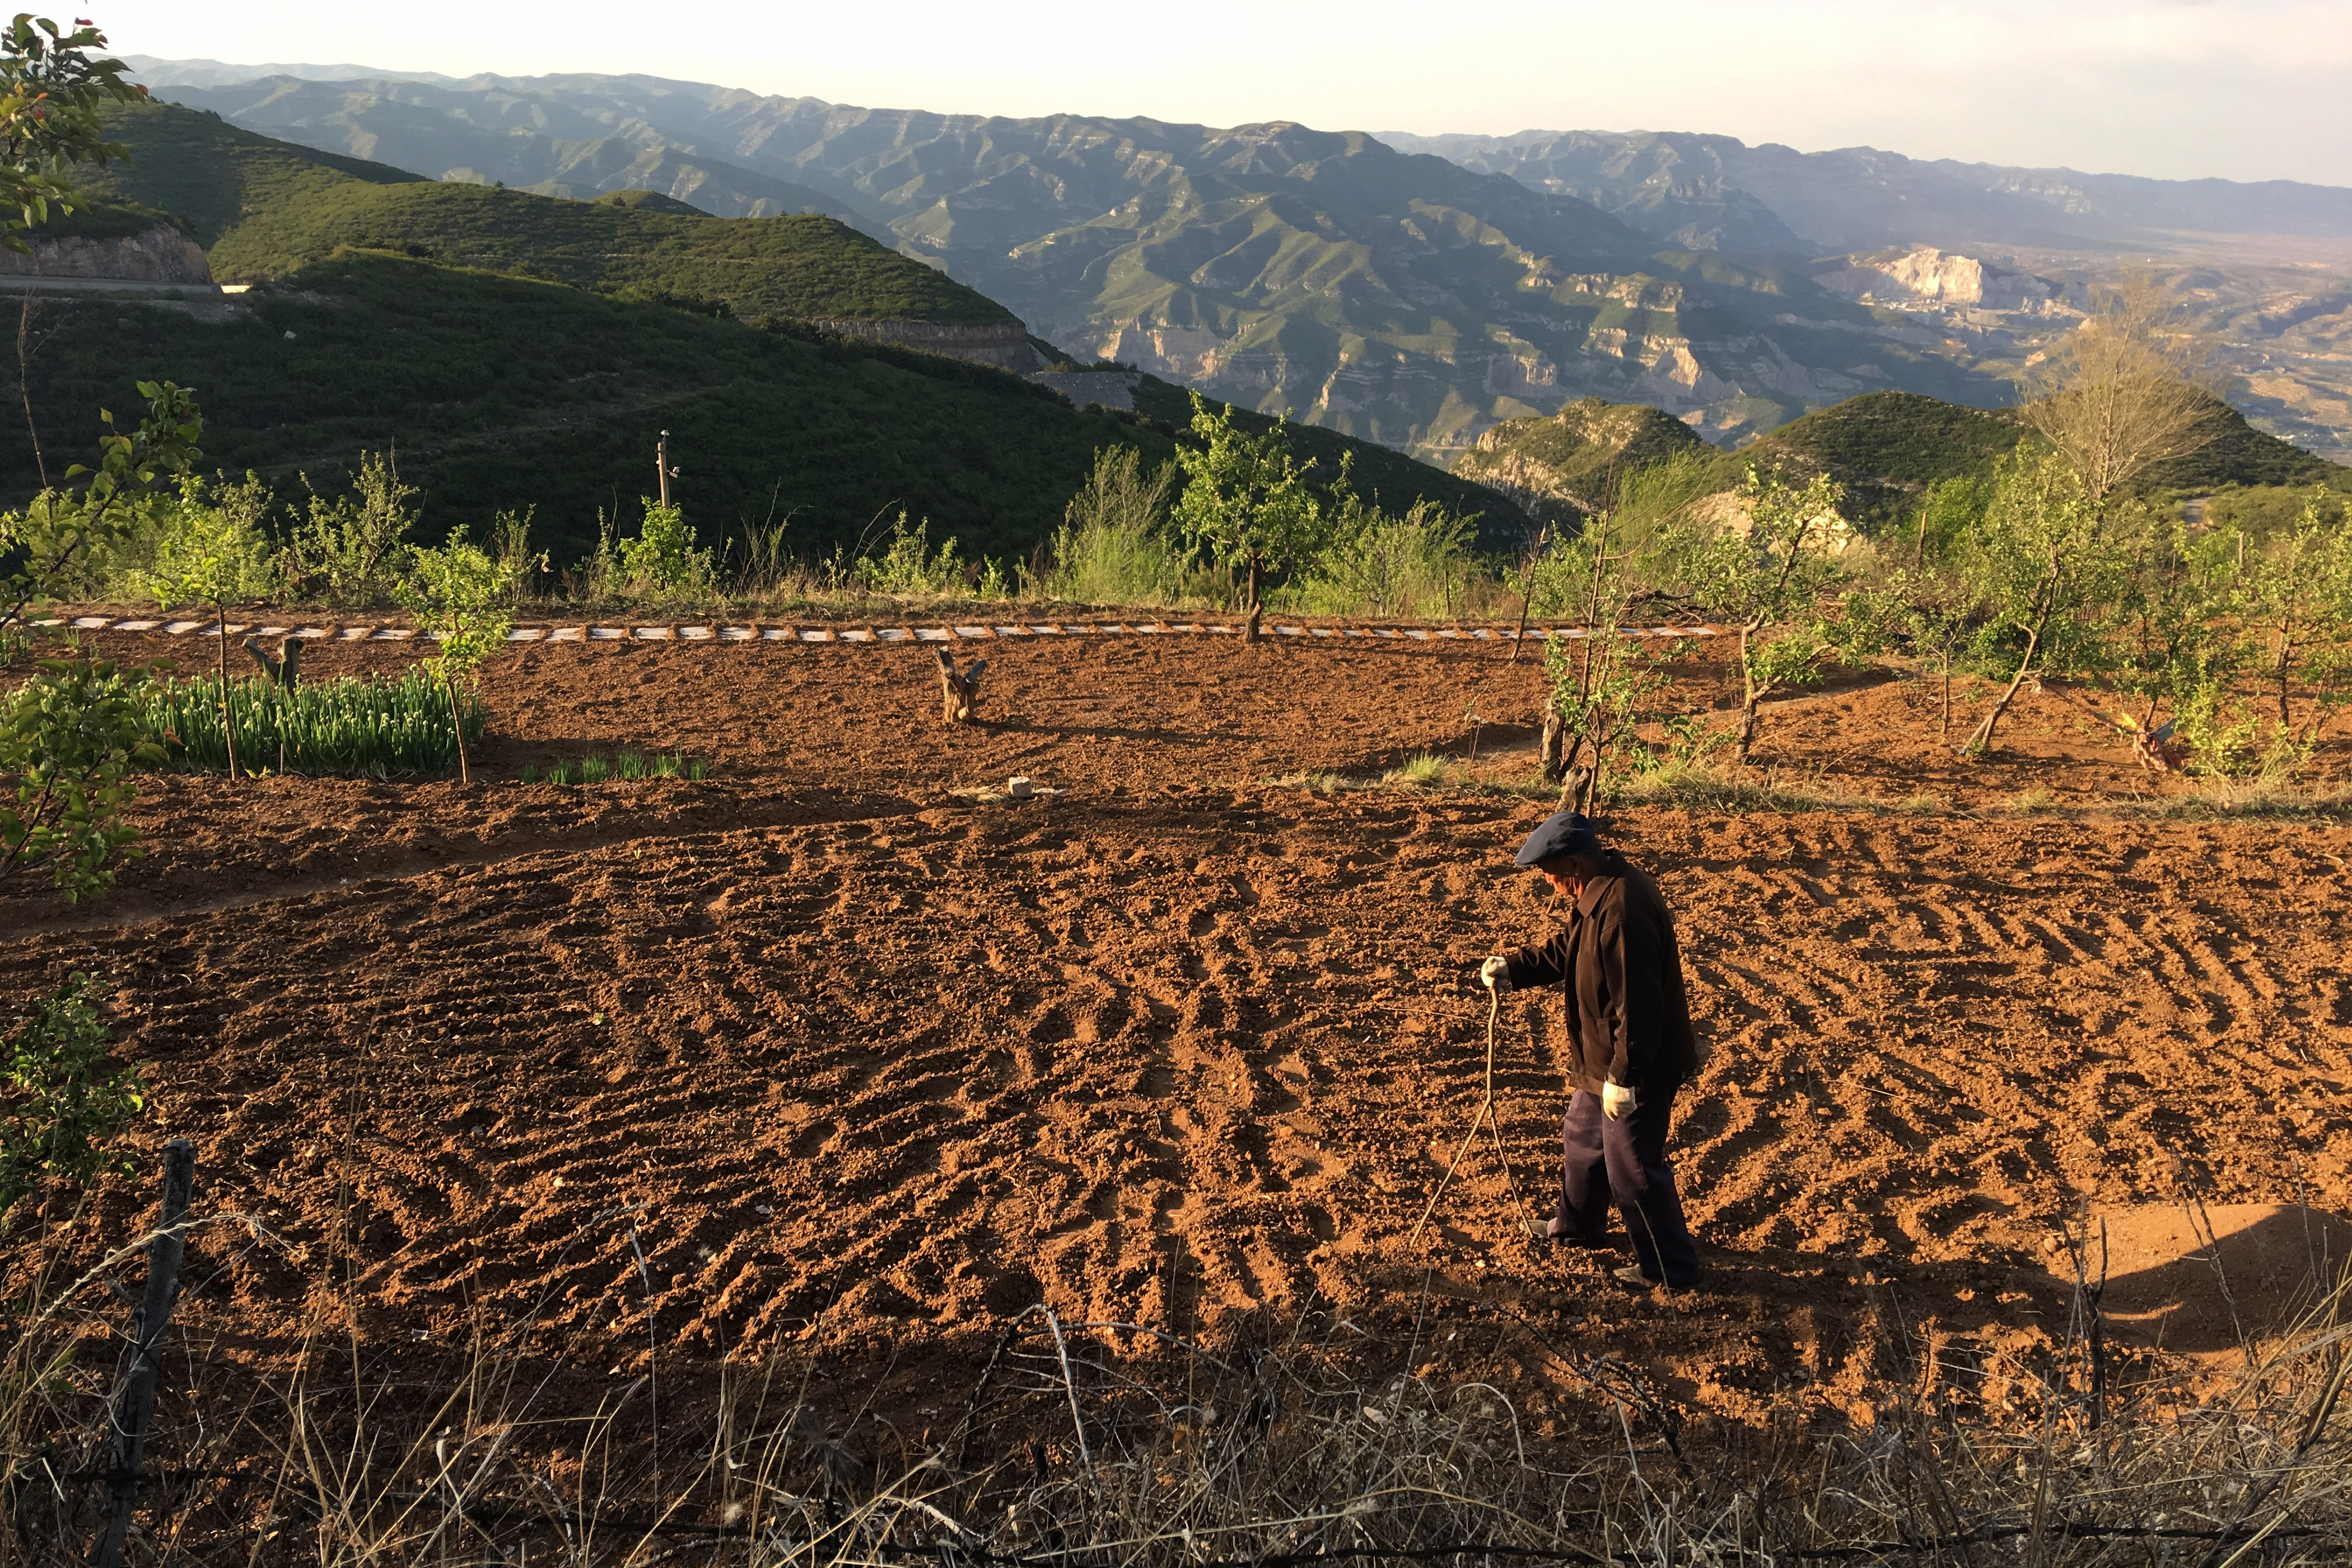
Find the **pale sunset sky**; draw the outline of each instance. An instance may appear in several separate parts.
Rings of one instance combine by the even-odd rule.
[[[245,63],[345,64],[446,74],[640,73],[871,106],[1026,116],[1065,111],[1225,124],[1282,119],[1329,129],[1504,133],[1528,128],[1700,131],[1816,150],[1865,143],[1911,155],[2179,178],[2292,179],[2352,186],[2352,0],[1683,0],[1677,4],[1276,0],[1198,6],[908,0],[858,4],[722,0],[675,10],[598,0],[404,0],[400,5],[322,5],[317,0],[98,0],[93,14],[119,53]]]

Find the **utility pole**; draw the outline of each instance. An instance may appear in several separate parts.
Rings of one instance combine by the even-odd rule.
[[[660,432],[660,437],[657,443],[657,467],[659,503],[665,510],[670,506],[669,481],[675,471],[669,466],[667,457],[667,439],[668,433],[666,429]]]

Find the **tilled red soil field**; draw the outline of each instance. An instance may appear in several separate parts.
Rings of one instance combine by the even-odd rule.
[[[2076,1205],[2119,1216],[2183,1202],[2352,1211],[2352,983],[2344,971],[2352,834],[2330,821],[2191,821],[1992,811],[2029,789],[2074,804],[2155,789],[2073,704],[2030,698],[2007,758],[1958,763],[1916,688],[1867,684],[1772,712],[1759,759],[1778,779],[1941,807],[1763,814],[1620,811],[1611,831],[1675,905],[1713,1060],[1680,1106],[1680,1179],[1711,1273],[1681,1299],[1629,1295],[1591,1258],[1543,1251],[1518,1237],[1514,1206],[1545,1213],[1557,1169],[1557,1016],[1534,996],[1501,1008],[1499,1098],[1508,1177],[1480,1147],[1417,1238],[1412,1228],[1480,1099],[1486,1006],[1469,978],[1484,953],[1536,938],[1554,918],[1508,855],[1548,803],[1496,789],[1309,788],[1275,779],[1331,773],[1361,782],[1427,748],[1522,771],[1537,674],[1499,650],[1100,641],[994,647],[985,728],[941,727],[928,648],[539,647],[489,672],[495,732],[478,784],[159,779],[139,807],[154,854],[90,907],[8,893],[0,984],[15,998],[84,969],[115,980],[125,1051],[155,1064],[152,1131],[198,1142],[202,1208],[251,1215],[266,1241],[211,1239],[188,1321],[257,1363],[294,1354],[332,1277],[384,1355],[457,1342],[482,1315],[523,1321],[586,1376],[634,1372],[649,1353],[635,1245],[646,1251],[655,1342],[689,1363],[797,1345],[873,1384],[919,1366],[924,1388],[977,1363],[1024,1305],[1180,1332],[1320,1308],[1396,1322],[1444,1300],[1507,1302],[1559,1345],[1625,1358],[1684,1406],[1742,1423],[1785,1405],[1858,1415],[1899,1345],[1929,1346],[1927,1375],[1987,1380],[2063,1310],[2046,1243]],[[521,764],[632,743],[715,759],[708,784],[520,784]],[[146,1187],[115,1183],[79,1233],[117,1238],[135,1226]],[[1019,772],[1060,793],[1014,803],[959,795]],[[396,648],[323,645],[317,672],[397,659]],[[1721,669],[1689,673],[1700,702],[1721,695]],[[2222,1349],[2177,1330],[2171,1350]]]

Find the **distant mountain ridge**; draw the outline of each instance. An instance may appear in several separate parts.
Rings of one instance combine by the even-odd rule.
[[[1658,241],[1587,202],[1435,157],[1402,153],[1373,137],[1278,122],[1227,129],[1075,116],[1022,120],[864,109],[642,77],[555,77],[430,82],[267,80],[165,91],[262,133],[449,176],[565,194],[642,184],[724,216],[759,215],[779,184],[812,192],[834,213],[1000,300],[1053,342],[1197,385],[1223,398],[1435,458],[1451,458],[1496,419],[1545,415],[1582,395],[1661,405],[1721,439],[1771,426],[1822,403],[1887,384],[1981,404],[2005,401],[2006,383],[1957,363],[1932,335],[1901,329],[1786,270],[1748,267]]]
[[[1775,142],[1750,146],[1730,136],[1685,133],[1528,131],[1510,136],[1380,134],[1402,151],[1433,153],[1483,172],[1505,174],[1531,187],[1580,197],[1654,237],[1748,256],[1792,261],[1830,253],[1921,243],[1943,246],[2126,247],[2182,232],[2352,237],[2352,189],[2288,182],[2176,181],[1938,160],[1922,161],[1865,146],[1807,153]]]
[[[1813,153],[1696,132],[1530,132],[1511,137],[1376,137],[1277,122],[1226,129],[1066,114],[1028,120],[869,109],[645,77],[434,78],[420,72],[319,79],[336,67],[302,67],[274,76],[212,62],[145,62],[163,91],[271,136],[456,180],[576,197],[646,188],[722,216],[824,211],[979,289],[1081,357],[1110,356],[1228,399],[1446,462],[1499,421],[1549,416],[1584,397],[1661,406],[1717,443],[1735,444],[1813,409],[1869,391],[1904,391],[1987,407],[2013,400],[2015,376],[2072,323],[2099,278],[2153,258],[2242,379],[2231,393],[2262,426],[2326,453],[2352,449],[2352,190],[2278,182],[2167,181],[1909,158],[1864,147]],[[2300,236],[2305,253],[2282,254],[2283,242],[2214,247],[2215,236]]]

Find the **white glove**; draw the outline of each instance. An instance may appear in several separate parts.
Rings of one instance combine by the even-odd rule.
[[[1484,961],[1478,974],[1479,984],[1498,994],[1508,992],[1512,987],[1507,973],[1507,961],[1502,956],[1492,956]]]
[[[1619,1121],[1637,1110],[1639,1102],[1636,1091],[1631,1088],[1618,1085],[1613,1080],[1604,1082],[1601,1099],[1604,1114],[1609,1121]]]

